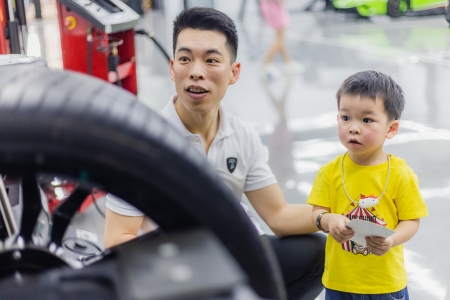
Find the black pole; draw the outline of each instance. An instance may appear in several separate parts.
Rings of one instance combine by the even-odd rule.
[[[26,20],[26,16],[24,2],[23,0],[17,0],[15,1],[16,5],[16,8],[17,16],[19,23],[19,25],[24,26],[28,25],[27,24]]]
[[[10,43],[10,48],[11,54],[21,54],[20,44],[19,33],[18,22],[15,20],[8,22],[8,27]]]
[[[35,8],[35,15],[36,19],[42,19],[41,7],[41,3],[40,0],[33,0],[33,1]]]

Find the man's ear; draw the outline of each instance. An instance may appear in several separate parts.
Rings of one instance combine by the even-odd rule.
[[[392,138],[398,133],[399,127],[399,122],[398,120],[394,120],[389,122],[388,129],[386,136],[387,139],[391,139]]]
[[[173,82],[174,80],[175,82],[175,77],[173,69],[174,62],[174,58],[170,58],[170,76]]]
[[[231,75],[230,81],[230,85],[235,83],[239,79],[241,67],[241,64],[238,62],[234,62],[231,67],[232,77]]]

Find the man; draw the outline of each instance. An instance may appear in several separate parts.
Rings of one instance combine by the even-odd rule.
[[[241,64],[236,61],[238,40],[236,29],[233,21],[226,15],[213,9],[195,7],[182,12],[174,21],[173,42],[174,57],[170,62],[170,75],[175,84],[176,94],[162,111],[161,115],[176,127],[208,161],[217,171],[239,200],[245,194],[256,211],[277,236],[270,237],[282,271],[289,299],[314,299],[322,290],[321,276],[323,272],[325,238],[319,234],[308,234],[318,230],[311,220],[312,207],[305,204],[287,204],[273,174],[265,161],[265,152],[259,136],[253,128],[223,110],[220,105],[229,85],[234,84],[239,79]],[[114,197],[108,197],[105,226],[105,247],[109,247],[135,238],[144,220],[143,214],[133,207]]]

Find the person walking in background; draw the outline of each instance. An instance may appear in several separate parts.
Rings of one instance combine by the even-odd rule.
[[[288,75],[299,73],[303,70],[302,65],[291,58],[287,50],[285,42],[285,32],[286,28],[289,24],[290,18],[288,10],[286,9],[284,0],[260,0],[260,7],[261,13],[266,24],[276,30],[276,34],[275,39],[269,48],[264,60],[261,72],[264,79],[268,79],[279,76],[281,75],[278,69],[274,67],[272,63],[277,53],[281,54],[284,64],[284,73]]]

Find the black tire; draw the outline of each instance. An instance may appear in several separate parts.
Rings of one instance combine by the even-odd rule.
[[[0,67],[0,174],[20,174],[32,172],[43,172],[62,175],[92,184],[128,201],[153,219],[167,232],[176,231],[188,228],[207,227],[220,239],[248,276],[252,287],[262,298],[283,299],[283,292],[277,284],[276,272],[255,229],[233,195],[203,158],[198,156],[172,126],[126,91],[97,79],[73,72],[59,71],[22,65]]]
[[[387,15],[391,17],[396,18],[400,17],[402,14],[401,10],[400,12],[401,0],[388,0],[387,5]]]

